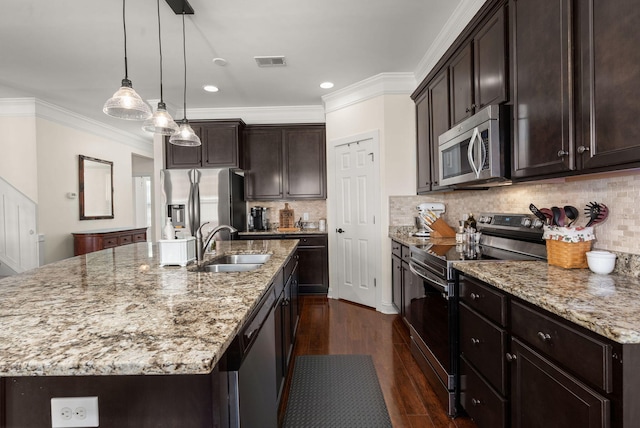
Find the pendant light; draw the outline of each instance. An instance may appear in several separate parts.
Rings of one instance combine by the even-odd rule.
[[[127,53],[126,48],[126,32],[125,9],[125,0],[123,0],[123,17],[125,65],[125,76],[121,83],[121,87],[104,105],[103,112],[112,117],[128,120],[144,120],[149,118],[152,114],[151,110],[148,104],[144,102],[132,87],[132,83],[128,78]]]
[[[152,117],[144,122],[142,129],[148,132],[163,135],[172,135],[178,131],[178,126],[166,109],[166,105],[163,99],[163,70],[162,53],[161,34],[160,11],[160,0],[157,0],[158,30],[160,65],[160,99],[157,108]]]
[[[172,135],[168,141],[172,144],[182,146],[200,146],[201,142],[199,137],[195,133],[189,124],[186,115],[187,108],[186,105],[186,98],[187,84],[186,75],[187,71],[186,60],[185,12],[182,12],[183,36],[183,48],[184,70],[184,95],[183,100],[184,104],[183,107],[184,117],[180,123],[178,132]]]

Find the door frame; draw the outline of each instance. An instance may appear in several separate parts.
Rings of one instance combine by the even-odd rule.
[[[372,147],[375,160],[373,170],[373,189],[381,189],[380,172],[380,144],[379,129],[330,140],[327,145],[327,187],[330,195],[337,195],[335,175],[336,170],[335,159],[336,147],[346,144],[367,140],[372,140]],[[337,268],[340,264],[337,259],[337,242],[335,226],[338,215],[337,205],[338,201],[336,197],[328,197],[327,202],[327,224],[329,255],[329,287],[328,294],[329,298],[339,299],[338,278]],[[376,281],[375,294],[375,307],[377,311],[381,311],[382,291],[384,283],[382,278],[381,259],[381,233],[375,233],[371,240],[373,252],[372,258],[375,262],[374,277]],[[380,226],[382,222],[380,192],[373,192],[373,202],[376,225]]]

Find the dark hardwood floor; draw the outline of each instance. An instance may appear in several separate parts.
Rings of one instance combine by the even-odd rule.
[[[468,417],[449,418],[410,353],[408,329],[398,315],[386,315],[369,308],[343,301],[316,296],[301,296],[301,317],[294,351],[294,357],[298,355],[347,354],[371,354],[394,428],[478,428]],[[292,364],[282,397],[280,412],[280,422],[283,418],[293,366]]]

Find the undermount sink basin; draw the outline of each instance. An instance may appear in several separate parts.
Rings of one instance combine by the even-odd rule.
[[[211,261],[207,264],[199,268],[198,270],[204,272],[211,272],[215,273],[220,272],[245,272],[257,269],[263,265],[272,256],[269,254],[240,254],[236,255],[228,255],[222,256]]]
[[[214,273],[223,272],[245,272],[257,269],[263,265],[260,263],[238,263],[234,264],[211,264],[202,266],[200,270],[204,272],[210,272]]]
[[[269,254],[240,254],[236,255],[226,255],[216,259],[212,260],[211,265],[234,264],[262,264],[266,262],[272,256]]]

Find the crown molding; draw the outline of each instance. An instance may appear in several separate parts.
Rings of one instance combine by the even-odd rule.
[[[153,151],[153,137],[151,136],[147,139],[138,136],[78,114],[42,100],[34,98],[5,98],[0,100],[0,117],[34,117],[51,121],[70,128],[89,133],[130,146],[143,151],[147,154],[152,155]]]
[[[476,14],[481,8],[487,0],[462,0],[444,25],[443,28],[429,48],[419,63],[414,73],[416,82],[422,82],[429,73],[450,47]]]
[[[409,94],[416,88],[416,80],[413,73],[407,72],[398,72],[394,73],[382,73],[371,77],[324,96],[322,98],[325,105],[325,112],[329,113],[361,102],[381,95],[398,94]]]
[[[240,118],[247,124],[266,124],[289,123],[325,123],[325,111],[322,105],[307,105],[305,106],[280,106],[258,107],[240,107],[218,108],[203,108],[187,109],[187,116],[189,120],[222,119],[233,119]]]

